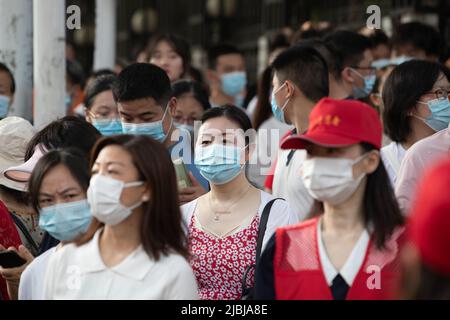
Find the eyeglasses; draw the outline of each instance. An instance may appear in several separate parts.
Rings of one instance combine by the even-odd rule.
[[[442,89],[441,88],[431,92],[427,92],[423,95],[434,94],[436,97],[436,99],[448,99],[450,102],[450,94],[448,90]]]

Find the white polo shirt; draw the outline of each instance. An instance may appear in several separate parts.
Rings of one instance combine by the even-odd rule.
[[[280,149],[278,153],[278,159],[275,170],[272,190],[273,196],[284,198],[290,205],[297,215],[299,220],[304,220],[310,212],[314,201],[305,186],[301,174],[301,169],[306,158],[307,154],[305,150],[284,150]]]
[[[48,264],[45,283],[45,299],[83,299],[133,299],[138,300],[142,299],[157,300],[198,299],[196,280],[189,264],[183,257],[177,254],[171,254],[167,256],[161,256],[157,262],[149,257],[141,245],[119,264],[111,268],[106,267],[103,262],[99,250],[99,236],[102,230],[98,230],[90,242],[82,246],[78,247],[73,244],[69,244],[60,249],[53,254]]]
[[[54,247],[49,249],[33,260],[26,268],[23,272],[20,278],[19,290],[18,295],[19,300],[44,300],[44,276],[45,276],[49,260],[56,250],[56,247]]]
[[[369,244],[370,236],[367,230],[364,230],[355,245],[341,270],[336,270],[336,269],[330,260],[326,251],[322,238],[322,233],[321,229],[322,221],[322,217],[317,224],[317,230],[318,252],[324,275],[328,285],[331,286],[335,277],[340,274],[350,288],[351,287],[355,278],[359,271],[364,261]]]

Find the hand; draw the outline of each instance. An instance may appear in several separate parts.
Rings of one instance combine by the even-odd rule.
[[[18,267],[12,268],[6,268],[0,267],[0,275],[6,280],[8,289],[8,293],[11,300],[17,300],[18,296],[18,290],[20,279],[22,273],[28,265],[32,262],[34,258],[32,254],[22,245],[20,245],[18,250],[13,247],[8,248],[8,250],[14,250],[22,258],[26,261],[23,265]],[[3,246],[0,245],[0,250],[6,250]]]
[[[182,205],[194,200],[207,193],[207,192],[200,184],[190,171],[189,176],[193,186],[191,187],[184,188],[179,191],[179,196],[180,204]]]

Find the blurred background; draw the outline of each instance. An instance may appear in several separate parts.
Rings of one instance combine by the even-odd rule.
[[[154,33],[169,32],[183,36],[191,43],[192,49],[193,65],[202,69],[206,64],[205,50],[215,44],[225,42],[236,44],[246,55],[249,79],[254,81],[259,71],[265,66],[271,37],[281,31],[291,36],[298,30],[311,33],[319,29],[352,29],[356,30],[365,25],[369,16],[366,12],[367,7],[374,4],[381,8],[382,28],[389,37],[397,24],[413,21],[420,21],[431,25],[440,31],[442,38],[448,45],[449,35],[450,2],[445,0],[371,0],[367,1],[355,0],[129,0],[118,1],[117,16],[117,58],[129,61],[135,61],[140,52],[145,49],[149,39]],[[67,39],[76,49],[78,59],[86,71],[92,68],[95,32],[95,1],[87,0],[67,0],[67,6],[73,4],[81,7],[82,17],[82,28],[78,30],[68,30]]]

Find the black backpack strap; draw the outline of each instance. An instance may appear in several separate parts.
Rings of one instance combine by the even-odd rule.
[[[256,264],[259,260],[259,258],[261,254],[262,249],[263,241],[265,234],[269,217],[272,207],[276,200],[285,200],[282,198],[276,198],[268,202],[264,208],[262,213],[258,231],[257,245],[256,248]]]
[[[272,207],[276,200],[285,200],[282,198],[273,199],[266,204],[261,215],[258,231],[258,235],[256,249],[256,260],[255,264],[248,266],[245,271],[241,281],[242,293],[241,300],[253,300],[253,288],[248,288],[246,287],[248,275],[252,269],[255,269],[258,262],[261,254],[263,241],[266,230],[269,217]]]
[[[11,216],[15,224],[20,230],[23,235],[24,235],[28,242],[33,248],[36,254],[39,250],[39,248],[38,246],[32,237],[27,228],[23,223],[20,218],[15,215],[14,213],[10,213]]]

